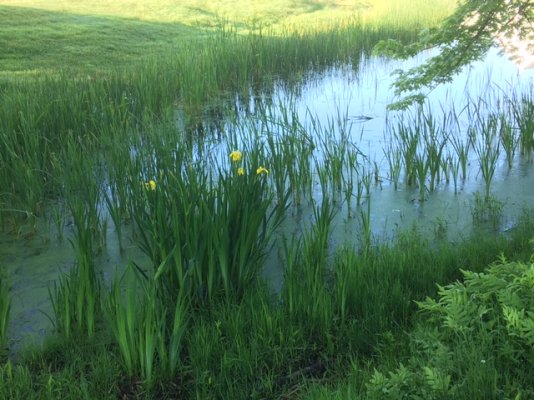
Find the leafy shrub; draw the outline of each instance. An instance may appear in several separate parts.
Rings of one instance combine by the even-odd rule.
[[[423,319],[412,337],[413,354],[405,365],[401,364],[395,370],[387,373],[376,370],[367,385],[367,397],[373,399],[432,399],[463,398],[474,399],[531,398],[534,393],[530,372],[534,366],[534,263],[509,262],[502,256],[483,273],[463,271],[464,280],[440,287],[437,299],[428,298],[419,304]]]

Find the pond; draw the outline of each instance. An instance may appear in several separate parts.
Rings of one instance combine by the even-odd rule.
[[[338,67],[311,77],[296,88],[281,84],[271,93],[235,108],[243,110],[235,121],[222,123],[223,137],[237,135],[235,143],[246,142],[239,135],[245,128],[260,124],[269,132],[281,135],[284,124],[296,126],[309,137],[314,149],[315,165],[326,162],[328,157],[323,151],[336,152],[344,142],[359,162],[343,177],[351,182],[333,200],[338,211],[333,222],[332,246],[362,241],[362,226],[366,223],[374,240],[389,240],[397,233],[415,225],[429,237],[454,238],[473,231],[478,220],[483,228],[501,232],[512,228],[523,207],[532,207],[534,196],[534,168],[531,155],[520,153],[520,135],[515,127],[506,125],[498,117],[493,125],[485,121],[489,114],[501,112],[512,120],[514,111],[504,107],[510,99],[520,103],[521,95],[533,100],[534,69],[520,70],[495,50],[482,62],[474,64],[448,84],[431,92],[422,112],[412,109],[404,113],[388,111],[387,106],[393,99],[390,87],[395,69],[417,65],[431,54],[423,54],[411,60],[400,62],[375,58],[364,60],[360,68]],[[69,241],[68,225],[64,240],[58,241],[49,222],[39,220],[38,234],[24,239],[0,233],[0,263],[7,271],[11,284],[12,308],[9,328],[10,350],[13,355],[29,344],[38,343],[52,331],[49,293],[60,272],[68,271],[74,262],[74,252]],[[110,222],[107,232],[106,246],[98,257],[97,264],[105,280],[109,281],[117,268],[122,269],[131,258],[141,263],[146,258],[132,241],[126,241],[126,251],[120,252],[117,238]],[[414,131],[404,132],[400,126],[406,123],[428,133],[418,137],[413,156],[418,160],[430,147],[440,144],[440,176],[432,180],[432,164],[422,164],[412,183],[408,182],[406,165],[400,162],[408,158],[401,137],[413,137]],[[297,235],[312,221],[314,202],[304,201],[300,206],[291,208],[280,233],[287,236]],[[281,286],[283,271],[277,256],[278,249],[274,245],[263,274],[275,289]],[[318,169],[312,172],[312,198],[319,202],[324,193]],[[483,139],[472,137],[472,126],[485,130],[497,129],[500,136]],[[513,134],[514,158],[508,158],[505,140],[499,140],[505,131]],[[465,176],[460,178],[462,164],[458,154],[463,146],[472,146],[465,156]],[[219,138],[209,145],[214,147],[227,145]],[[484,192],[491,194],[491,202],[485,202]],[[423,168],[423,178],[417,182]]]

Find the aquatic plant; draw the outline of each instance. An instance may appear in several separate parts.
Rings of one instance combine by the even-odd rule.
[[[129,377],[134,378],[138,376],[145,382],[148,387],[152,386],[156,375],[161,379],[172,379],[175,375],[182,362],[182,349],[184,336],[187,324],[187,297],[184,289],[177,297],[174,303],[167,304],[158,291],[154,281],[150,278],[145,277],[136,271],[134,266],[130,263],[122,279],[115,277],[112,283],[110,292],[103,303],[104,311],[115,340],[119,347],[122,360]],[[124,286],[124,296],[122,286]]]
[[[470,135],[474,150],[478,157],[480,169],[485,185],[485,192],[487,198],[490,194],[490,187],[496,167],[500,151],[500,147],[498,139],[498,121],[495,116],[491,116],[487,119],[479,120],[479,125],[472,128],[469,134]]]
[[[201,160],[193,163],[185,156],[185,149],[177,150],[178,158],[166,165],[161,159],[159,168],[166,172],[158,182],[157,190],[141,190],[134,183],[131,189],[134,193],[132,211],[139,232],[141,249],[150,257],[157,277],[162,276],[158,281],[171,300],[183,286],[187,275],[193,288],[191,294],[199,301],[211,301],[222,296],[239,296],[256,278],[272,234],[281,221],[286,206],[287,196],[282,197],[275,205],[268,178],[269,171],[264,165],[259,148],[252,152],[243,152],[242,159],[244,170],[257,172],[239,176],[232,165],[223,168],[214,163],[209,171]]]
[[[390,141],[383,150],[385,156],[387,160],[389,169],[389,178],[393,185],[395,190],[397,190],[400,178],[402,167],[402,154],[401,150],[394,146]]]
[[[330,329],[332,322],[332,315],[331,298],[327,289],[325,281],[327,270],[327,260],[329,233],[331,229],[331,225],[335,212],[328,197],[325,197],[320,205],[314,208],[314,222],[312,227],[303,233],[301,241],[285,240],[283,245],[285,270],[281,297],[285,308],[293,321],[304,328],[312,335],[326,336]]]
[[[54,282],[53,289],[49,288],[49,296],[53,307],[54,317],[50,318],[54,324],[57,331],[69,339],[75,334],[92,337],[95,333],[96,325],[100,310],[100,283],[95,272],[92,222],[89,214],[80,203],[70,205],[74,221],[75,231],[74,238],[71,242],[75,251],[76,263],[69,272],[61,274],[58,282]]]
[[[372,242],[371,217],[371,196],[368,196],[366,200],[367,205],[365,209],[360,209],[360,221],[362,226],[363,244],[364,254],[368,255],[370,251]]]
[[[467,165],[468,161],[469,151],[472,145],[471,137],[467,135],[465,139],[461,137],[458,133],[450,135],[450,141],[456,153],[457,159],[460,167],[462,180],[465,180],[467,177]]]
[[[514,121],[519,133],[519,144],[522,156],[526,157],[527,161],[531,161],[534,150],[534,102],[531,94],[522,94],[519,99],[519,95],[513,96],[509,103],[511,108]]]
[[[504,150],[505,151],[508,168],[512,168],[514,158],[518,145],[518,138],[516,135],[516,131],[513,127],[511,122],[508,121],[508,116],[503,113],[499,115],[498,119],[499,121],[499,133],[500,143]]]
[[[486,194],[483,195],[479,192],[475,192],[471,210],[472,217],[474,225],[479,225],[485,223],[490,223],[493,228],[498,228],[502,218],[504,206],[504,203],[495,196]]]
[[[4,273],[0,271],[0,356],[3,352],[3,348],[7,343],[7,330],[8,324],[11,305],[11,301],[9,295],[9,287]]]
[[[429,171],[430,166],[428,160],[424,154],[416,154],[414,160],[414,167],[418,184],[419,192],[419,201],[421,202],[425,201],[427,190],[428,190],[426,182]]]

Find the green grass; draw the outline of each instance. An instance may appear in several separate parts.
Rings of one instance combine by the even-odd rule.
[[[303,2],[280,0],[273,2],[251,1],[233,2],[220,0],[207,2],[193,1],[142,2],[121,0],[109,4],[105,2],[43,1],[15,1],[3,2],[0,6],[0,42],[3,50],[0,59],[1,78],[50,74],[57,74],[59,70],[66,70],[72,73],[89,74],[108,72],[115,69],[125,70],[144,64],[148,59],[167,57],[183,52],[192,43],[201,43],[210,32],[217,31],[222,27],[244,33],[261,30],[264,35],[284,36],[289,32],[331,31],[334,26],[343,26],[358,17],[371,27],[390,26],[396,30],[410,30],[414,33],[421,26],[435,24],[452,10],[450,2],[441,1],[430,6],[428,2],[409,3],[413,10],[398,6],[396,2],[389,0],[376,1],[371,7],[358,1],[336,2],[321,1]]]
[[[11,7],[1,6],[0,11],[0,18],[3,28],[0,34],[0,42],[5,43],[1,60],[2,76],[51,73],[55,74],[59,70],[91,71],[111,69],[117,66],[142,63],[149,55],[163,54],[172,50],[191,30],[179,24],[160,24],[134,20],[130,20],[109,16],[85,15],[75,15],[31,8]]]
[[[130,369],[121,361],[125,352],[109,324],[101,324],[94,338],[75,337],[76,345],[66,339],[50,340],[43,350],[28,353],[20,359],[17,368],[8,363],[0,368],[3,384],[0,388],[0,398],[114,398],[126,396],[143,399],[160,398],[281,398],[299,393],[300,398],[353,398],[348,393],[364,397],[377,388],[395,386],[394,377],[387,375],[387,371],[395,372],[399,362],[412,356],[432,368],[450,368],[445,354],[416,349],[418,344],[433,345],[431,325],[421,323],[414,300],[423,301],[428,295],[435,299],[438,294],[437,282],[443,286],[462,277],[459,267],[480,273],[502,253],[510,260],[528,261],[533,249],[527,239],[534,234],[532,214],[526,213],[516,228],[508,237],[475,235],[455,243],[442,242],[432,246],[415,231],[404,232],[394,243],[371,248],[367,254],[360,254],[349,248],[341,249],[334,258],[325,256],[323,245],[328,229],[327,208],[317,214],[317,225],[309,228],[301,245],[287,251],[288,263],[297,262],[288,273],[289,282],[297,282],[300,275],[304,284],[286,288],[280,298],[262,284],[252,285],[239,300],[213,302],[210,307],[190,310],[186,328],[180,334],[180,345],[173,351],[169,340],[150,345],[142,356],[137,347],[132,352],[142,359],[148,354],[155,364],[148,377],[138,366]],[[115,285],[110,304],[131,309],[123,314],[109,314],[115,320],[111,326],[128,328],[128,320],[144,319],[158,308],[134,307],[130,285],[125,300],[121,300],[119,287]],[[471,354],[455,368],[472,372],[481,359],[493,360],[482,349],[476,350],[474,343],[450,337],[457,343]],[[139,335],[143,350],[148,343],[146,333],[156,342],[175,330],[162,331],[162,337],[152,328],[157,325],[138,325],[133,321],[131,334]],[[491,390],[487,387],[490,370],[487,375],[467,377],[471,385],[463,398],[470,398],[478,390]],[[155,367],[161,362],[168,362],[167,356],[180,358],[174,369]],[[422,365],[409,364],[409,379],[416,380]],[[141,289],[143,301],[154,301],[154,297]],[[522,390],[532,390],[527,380],[521,379]],[[387,376],[379,383],[374,368]],[[423,390],[427,381],[406,390]],[[511,385],[501,393],[511,395],[514,391]],[[176,318],[173,308],[168,310],[170,321]],[[461,347],[452,347],[457,357],[463,351]],[[412,335],[420,340],[409,347]],[[513,297],[502,297],[503,301],[518,301]],[[184,316],[182,307],[178,323],[178,329]],[[311,289],[314,294],[313,302],[308,301]],[[528,285],[526,277],[521,284]]]

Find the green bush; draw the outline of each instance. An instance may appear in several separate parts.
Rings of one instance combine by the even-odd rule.
[[[367,385],[367,399],[435,399],[458,398],[475,399],[532,398],[534,394],[531,373],[534,363],[534,263],[509,262],[502,256],[483,273],[463,271],[464,280],[440,287],[437,300],[429,298],[419,304],[423,319],[412,336],[413,353],[406,365],[400,364],[395,371],[387,373],[376,370]]]

